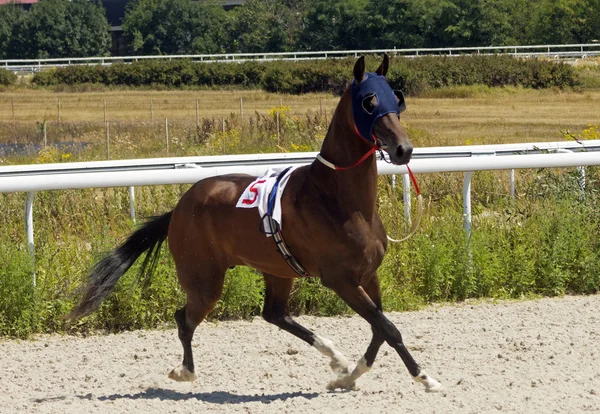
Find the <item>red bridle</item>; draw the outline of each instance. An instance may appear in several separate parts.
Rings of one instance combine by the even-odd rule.
[[[359,165],[373,154],[374,154],[376,150],[380,149],[379,141],[373,133],[373,144],[371,148],[357,161],[353,165],[346,167],[341,167],[334,164],[328,161],[322,157],[320,153],[315,157],[322,163],[326,166],[336,171],[340,171],[347,170],[351,169]],[[421,195],[416,179],[407,163],[406,167],[416,192],[417,196]],[[359,132],[355,124],[354,124],[356,134],[364,140],[370,143],[372,143],[365,139]]]

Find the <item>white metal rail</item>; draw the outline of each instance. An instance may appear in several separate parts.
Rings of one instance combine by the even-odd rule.
[[[306,164],[312,162],[315,158],[318,152],[298,152],[296,153],[278,153],[231,155],[136,159],[103,161],[48,164],[18,165],[0,167],[0,192],[7,192],[4,186],[7,182],[4,178],[19,176],[24,176],[97,172],[176,169],[189,168],[193,165],[201,168],[259,165],[263,166],[274,165]],[[413,160],[424,158],[441,158],[470,157],[478,155],[513,155],[523,153],[555,152],[559,150],[580,151],[600,151],[600,140],[586,140],[581,142],[571,141],[524,143],[488,145],[454,146],[415,148],[413,154]],[[9,190],[13,191],[25,191],[23,190]]]
[[[131,210],[133,215],[133,186],[148,185],[189,184],[204,178],[233,173],[260,175],[268,168],[294,164],[307,164],[313,161],[316,153],[297,153],[293,154],[269,154],[246,156],[192,157],[165,159],[111,161],[103,162],[4,167],[0,168],[0,192],[27,192],[25,217],[29,251],[34,258],[33,209],[35,191],[113,187],[130,187]],[[463,196],[464,227],[468,235],[471,230],[471,208],[470,191],[473,172],[491,170],[508,170],[534,168],[577,167],[600,165],[600,141],[593,141],[526,144],[508,144],[489,146],[423,148],[416,151],[410,165],[413,173],[465,172]],[[383,175],[403,174],[406,189],[407,167],[394,165],[378,159],[378,174]],[[405,214],[410,216],[408,192],[405,191]],[[511,193],[515,184],[511,181]],[[164,168],[171,168],[167,173]]]
[[[95,57],[82,57],[43,59],[18,59],[0,60],[0,67],[14,71],[36,72],[49,67],[58,67],[74,65],[111,65],[115,63],[129,63],[144,60],[173,60],[188,59],[201,62],[231,62],[289,60],[294,61],[349,57],[355,57],[365,54],[374,54],[387,53],[393,56],[415,57],[426,55],[450,55],[507,54],[515,56],[528,57],[567,58],[576,59],[596,56],[600,56],[600,43],[590,43],[589,44],[543,45],[495,46],[443,48],[420,48],[324,51],[254,53],[208,54],[186,55],[170,55]]]

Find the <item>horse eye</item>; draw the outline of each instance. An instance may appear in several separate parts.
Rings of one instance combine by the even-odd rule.
[[[404,96],[401,90],[394,90],[394,95],[395,95],[398,102],[399,108],[399,112],[404,112],[406,109],[406,105]]]
[[[377,98],[375,94],[369,94],[363,99],[362,103],[362,107],[365,112],[370,115],[373,113],[378,103],[378,102]]]

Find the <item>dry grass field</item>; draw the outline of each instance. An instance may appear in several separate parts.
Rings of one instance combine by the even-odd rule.
[[[417,145],[423,146],[477,144],[489,144],[507,142],[553,141],[562,139],[561,131],[567,130],[576,133],[600,122],[600,90],[591,90],[580,92],[553,90],[527,90],[515,88],[493,89],[473,87],[460,87],[447,90],[435,90],[421,98],[408,97],[408,110],[403,115],[403,120],[411,130]],[[0,139],[5,140],[7,129],[12,128],[13,108],[17,127],[26,127],[45,120],[50,125],[58,120],[58,103],[60,99],[60,117],[62,122],[103,124],[104,118],[104,101],[106,101],[106,116],[109,121],[129,121],[148,123],[152,118],[156,124],[168,118],[170,122],[195,121],[197,99],[199,118],[219,118],[240,114],[240,97],[243,101],[243,112],[246,119],[259,113],[264,115],[270,110],[281,105],[289,108],[291,114],[301,117],[308,113],[325,112],[330,116],[338,100],[337,96],[323,94],[281,95],[252,90],[236,91],[160,91],[138,90],[84,92],[79,93],[24,89],[6,91],[0,95],[0,128],[5,130]]]
[[[567,130],[574,134],[600,122],[600,91],[588,91],[580,93],[551,90],[526,90],[506,89],[464,98],[427,97],[410,99],[408,109],[404,119],[411,128],[424,132],[434,141],[420,142],[421,146],[450,145],[511,143],[516,142],[556,141],[563,139],[561,132]]]

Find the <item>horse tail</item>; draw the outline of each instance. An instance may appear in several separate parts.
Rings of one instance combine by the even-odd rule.
[[[82,300],[66,318],[74,320],[90,314],[97,309],[105,298],[114,288],[120,278],[135,262],[143,253],[147,252],[139,275],[146,274],[147,277],[151,276],[157,264],[161,246],[167,237],[172,211],[160,216],[152,218],[136,231],[120,246],[111,252],[95,265],[88,277],[88,282],[83,289]]]

